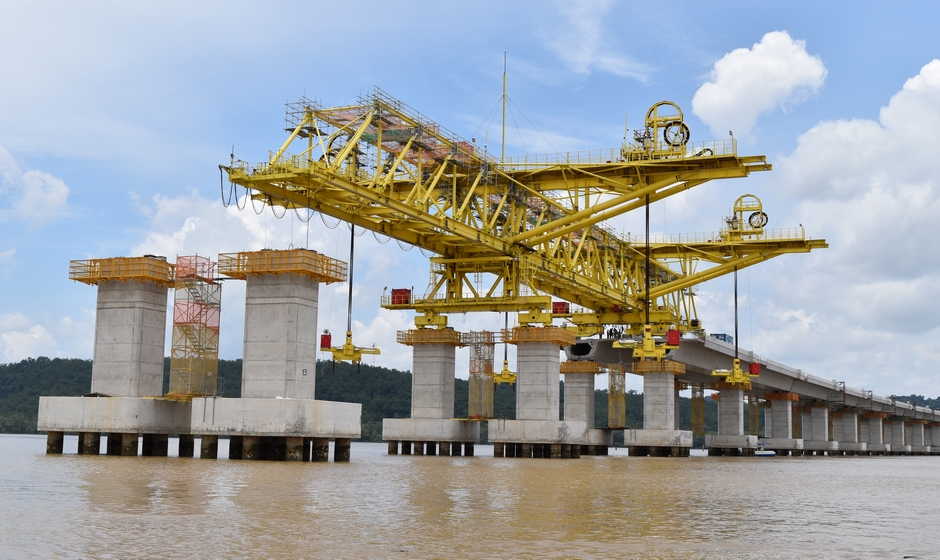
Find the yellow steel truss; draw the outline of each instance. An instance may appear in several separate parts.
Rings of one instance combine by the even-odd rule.
[[[306,98],[287,106],[288,139],[264,162],[257,164],[235,161],[223,167],[231,183],[250,189],[251,197],[277,207],[312,209],[433,252],[432,280],[426,295],[399,301],[383,297],[384,308],[417,310],[416,326],[446,326],[446,314],[479,311],[518,311],[520,324],[551,324],[551,297],[575,303],[584,310],[565,315],[580,336],[603,331],[604,325],[622,324],[635,334],[641,332],[647,306],[657,335],[672,325],[684,331],[698,328],[691,286],[781,254],[824,248],[826,242],[807,240],[801,230],[758,231],[744,237],[726,227],[725,233],[685,239],[650,240],[650,271],[646,270],[646,239],[617,235],[603,225],[605,221],[716,179],[745,177],[752,172],[772,169],[764,156],[738,156],[734,139],[692,143],[678,106],[660,101],[648,112],[644,130],[619,149],[516,158],[501,162],[377,89],[352,105],[328,108]],[[707,269],[696,270],[699,262],[707,262]],[[298,154],[287,151],[300,144]]]

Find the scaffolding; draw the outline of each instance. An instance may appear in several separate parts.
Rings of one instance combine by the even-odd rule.
[[[626,406],[625,383],[625,369],[622,364],[609,364],[608,369],[608,429],[622,429],[626,428]]]
[[[189,401],[192,397],[214,396],[218,391],[218,349],[221,301],[221,284],[215,280],[216,263],[205,257],[193,256],[178,256],[176,265],[170,381],[168,397]]]
[[[486,331],[472,331],[463,335],[464,344],[470,347],[469,379],[468,417],[472,419],[494,418],[494,376],[493,365],[494,361],[495,339],[492,332]]]
[[[219,254],[218,270],[221,274],[238,279],[246,279],[249,275],[272,274],[288,274],[310,277],[319,282],[326,284],[347,281],[347,263],[307,249],[278,250],[266,249],[258,251]]]
[[[70,261],[69,279],[91,285],[96,285],[100,282],[116,281],[125,282],[129,280],[144,282],[153,282],[159,285],[170,287],[174,286],[174,276],[173,265],[167,262],[165,257],[146,255],[142,257],[121,257]]]

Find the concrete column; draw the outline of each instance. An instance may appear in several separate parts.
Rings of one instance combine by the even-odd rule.
[[[744,435],[744,391],[740,388],[720,390],[720,405],[718,423],[718,431],[719,435]]]
[[[773,419],[771,408],[767,407],[762,407],[761,414],[763,415],[764,435],[765,439],[769,439],[774,437],[772,429]]]
[[[200,450],[200,458],[205,459],[218,459],[218,435],[203,435],[199,438],[201,439]]]
[[[228,458],[231,460],[242,460],[244,451],[244,436],[229,436],[229,451]]]
[[[88,455],[100,455],[100,445],[101,437],[100,433],[94,432],[84,432],[79,434],[79,442],[78,453]]]
[[[451,456],[451,443],[448,441],[441,441],[439,444],[439,454],[442,456]]]
[[[277,397],[307,399],[315,399],[316,358],[319,344],[317,338],[318,282],[310,277],[287,274],[264,274],[247,276],[245,312],[245,327],[242,376],[242,397]]]
[[[906,426],[906,440],[908,445],[912,446],[912,451],[914,447],[923,448],[928,443],[925,443],[925,425],[918,421],[914,421]]]
[[[451,452],[452,456],[461,456],[463,446],[462,442],[451,442]],[[472,448],[472,443],[471,446]]]
[[[674,402],[674,429],[679,431],[680,427],[680,411],[681,407],[680,405],[681,401],[680,390],[680,384],[677,380],[675,383]]]
[[[304,437],[286,437],[285,446],[285,461],[303,461],[304,457]]]
[[[791,401],[787,400],[772,400],[770,409],[771,415],[771,426],[773,438],[778,439],[789,439],[793,438],[792,414],[792,408]]]
[[[843,441],[849,443],[859,443],[859,427],[858,422],[859,418],[857,413],[853,412],[842,412],[841,433],[839,439],[833,438],[837,441]]]
[[[832,414],[833,424],[832,436],[833,441],[844,442],[846,441],[843,435],[843,413],[839,412],[835,412]]]
[[[559,344],[550,342],[518,342],[517,347],[516,420],[559,421],[560,387],[560,367]]]
[[[317,462],[325,462],[329,460],[329,438],[313,438],[312,449],[312,461]]]
[[[674,396],[675,386],[675,375],[669,372],[647,372],[643,374],[644,398],[644,417],[643,430],[674,430],[675,422],[675,400]]]
[[[62,454],[64,443],[64,432],[56,431],[47,432],[47,437],[46,454]]]
[[[312,450],[313,438],[305,437],[302,444],[302,462],[310,462],[312,459]]]
[[[862,427],[863,436],[867,436],[865,441],[870,444],[880,445],[884,443],[883,420],[881,417],[865,417]]]
[[[549,452],[550,454],[550,458],[557,459],[562,458],[563,453],[561,444],[550,444]],[[569,449],[569,457],[570,455],[570,447]]]
[[[804,442],[818,439],[814,432],[814,424],[812,418],[812,408],[801,408],[800,421],[802,437]]]
[[[413,445],[413,454],[423,456],[425,449],[425,442],[421,441],[415,441]]]
[[[242,458],[245,460],[259,460],[261,457],[261,438],[258,436],[243,436],[242,443]]]
[[[413,344],[412,403],[411,417],[426,419],[449,419],[454,417],[455,354],[456,347],[450,344]]]
[[[931,423],[930,426],[931,440],[930,444],[932,448],[935,447],[940,448],[940,423]]]
[[[566,373],[564,389],[565,393],[564,408],[564,421],[580,421],[587,422],[589,428],[594,428],[595,414],[594,389],[595,373]]]
[[[526,458],[533,458],[533,444],[529,443],[521,443],[521,457]]]
[[[829,411],[828,407],[816,406],[811,409],[810,415],[813,426],[812,431],[814,440],[829,441]]]
[[[334,445],[334,462],[349,462],[351,455],[351,438],[336,438]]]
[[[401,454],[404,455],[411,455],[412,453],[412,442],[410,441],[402,441],[401,444]]]
[[[168,288],[148,281],[127,280],[123,282],[115,280],[98,283],[94,351],[91,392],[112,396],[125,397],[162,396],[163,370]]]
[[[494,442],[494,457],[501,458],[505,456],[505,444],[502,442]]]
[[[397,455],[398,453],[399,442],[396,440],[392,440],[388,441],[388,454],[391,455]]]
[[[192,435],[185,435],[179,435],[178,456],[182,458],[190,458],[194,457],[195,441],[195,437]]]

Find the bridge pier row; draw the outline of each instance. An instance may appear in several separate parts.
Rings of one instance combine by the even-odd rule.
[[[890,442],[891,447],[890,454],[895,455],[908,455],[912,452],[905,439],[905,428],[903,418],[898,417],[894,417],[889,420],[883,421],[886,439]]]
[[[460,333],[450,328],[442,329],[416,329],[398,332],[398,341],[413,348],[411,418],[383,420],[383,440],[389,441],[389,454],[396,454],[400,443],[403,454],[426,455],[436,455],[439,447],[449,455],[456,449],[458,456],[462,448],[472,449],[472,444],[479,439],[479,422],[454,419],[454,396],[456,348],[462,344]]]
[[[803,446],[803,439],[794,437],[793,414],[793,403],[798,401],[798,394],[789,392],[776,392],[764,394],[764,399],[770,403],[770,408],[765,410],[765,415],[769,413],[770,421],[765,420],[765,429],[769,428],[768,436],[765,440],[765,445],[768,450],[773,450],[778,456],[797,455],[802,454]]]
[[[867,443],[863,442],[859,440],[859,416],[857,412],[851,411],[844,411],[833,414],[833,440],[838,442],[840,454],[857,455],[867,455]]]
[[[922,455],[927,455],[930,451],[930,447],[925,438],[925,430],[926,420],[915,419],[905,422],[905,432],[906,440],[911,449],[911,454]]]
[[[718,405],[718,435],[706,435],[706,444],[709,456],[752,456],[757,447],[757,435],[744,435],[744,389],[739,387],[725,386],[720,389]]]

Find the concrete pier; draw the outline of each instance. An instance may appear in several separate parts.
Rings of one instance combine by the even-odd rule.
[[[767,449],[775,451],[777,455],[801,454],[803,447],[803,439],[794,437],[793,414],[793,403],[798,401],[798,395],[791,392],[772,392],[764,395],[764,399],[770,403],[770,413],[771,421],[765,424],[765,428],[769,427],[769,437],[765,438],[764,444]]]
[[[195,438],[190,434],[183,434],[178,437],[178,456],[182,458],[192,458],[195,454]]]
[[[906,441],[910,447],[911,454],[925,455],[930,453],[930,447],[925,438],[925,429],[926,421],[916,419],[905,422],[905,433]]]
[[[520,449],[524,457],[544,456],[547,444],[547,457],[552,458],[551,445],[612,445],[612,433],[608,430],[594,429],[593,415],[587,419],[587,388],[583,378],[575,382],[576,397],[571,409],[572,414],[582,420],[560,420],[560,356],[559,347],[574,344],[575,337],[565,329],[556,327],[530,327],[523,326],[502,332],[503,340],[517,346],[516,403],[516,420],[502,419],[490,420],[488,424],[488,437],[491,442],[504,444],[504,449]],[[515,456],[517,452],[506,452],[505,456]],[[590,393],[593,401],[593,378]],[[562,457],[559,446],[557,459]]]
[[[383,440],[393,442],[396,447],[402,442],[402,454],[406,454],[404,442],[409,442],[409,448],[414,444],[414,454],[424,454],[427,442],[447,442],[451,443],[474,442],[479,440],[479,421],[454,419],[455,356],[457,347],[462,345],[460,333],[448,328],[444,329],[416,329],[399,332],[397,338],[399,343],[411,346],[413,350],[411,418],[399,419],[383,419]]]
[[[245,324],[242,375],[242,398],[284,398],[311,399],[315,398],[316,362],[318,347],[317,335],[318,283],[314,278],[292,274],[262,274],[248,276],[246,281]]]
[[[804,454],[810,454],[815,453],[816,455],[833,454],[839,450],[839,442],[829,440],[829,409],[827,403],[821,402],[815,402],[802,409],[802,420],[803,446]]]
[[[149,456],[166,457],[168,454],[168,444],[169,436],[166,434],[143,434],[141,445],[141,456]]]
[[[565,373],[564,421],[586,422],[590,427],[594,426],[595,409],[594,396],[595,373]]]
[[[718,435],[706,435],[706,444],[709,456],[737,456],[741,455],[752,456],[757,447],[758,436],[744,434],[744,389],[740,387],[726,386],[720,389],[718,407]]]
[[[864,414],[861,425],[861,437],[867,444],[867,450],[869,454],[878,455],[884,454],[891,451],[891,446],[884,436],[884,426],[883,422],[886,417],[886,413],[876,412],[869,412]]]
[[[885,439],[889,442],[891,447],[890,452],[893,455],[909,455],[911,452],[911,447],[906,443],[904,420],[895,416],[894,418],[883,420]]]
[[[162,396],[163,370],[168,289],[166,284],[150,281],[128,280],[113,280],[98,282],[94,353],[91,392],[110,396],[127,397]]]
[[[857,412],[851,411],[844,411],[833,414],[833,439],[838,442],[838,449],[845,454],[868,454],[867,442],[860,441],[859,430],[859,416]]]
[[[676,375],[684,372],[684,366],[668,361],[633,361],[633,372],[643,375],[644,399],[644,421],[642,430],[631,429],[624,431],[624,443],[628,448],[629,456],[648,456],[681,457],[688,456],[692,443],[692,431],[676,430]]]

